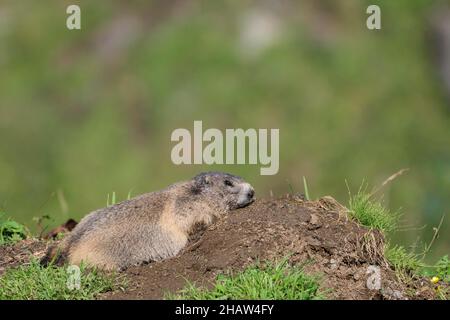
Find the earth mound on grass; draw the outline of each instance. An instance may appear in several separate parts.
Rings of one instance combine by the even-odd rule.
[[[290,265],[302,265],[306,273],[320,276],[320,286],[328,299],[435,299],[434,291],[428,281],[418,279],[407,284],[400,282],[384,257],[384,237],[379,231],[367,229],[347,217],[347,209],[330,197],[324,197],[317,201],[304,201],[301,196],[288,195],[281,198],[262,199],[245,208],[234,211],[206,229],[201,227],[185,249],[177,256],[167,260],[129,268],[125,272],[128,284],[125,289],[101,294],[100,299],[163,299],[166,293],[174,293],[183,288],[188,280],[200,286],[211,287],[218,274],[241,271],[254,263],[266,261],[278,261],[289,256]],[[30,257],[41,258],[49,244],[45,241],[35,240],[25,240],[13,246],[0,246],[0,276],[5,269],[29,262]],[[380,284],[375,279],[377,270],[380,275]]]
[[[434,299],[433,288],[424,282],[407,285],[400,282],[383,256],[384,238],[378,231],[370,230],[347,218],[346,209],[331,197],[325,197],[317,201],[305,201],[299,196],[288,195],[282,198],[258,200],[250,206],[234,211],[203,232],[201,236],[191,240],[190,244],[177,256],[168,260],[130,268],[126,271],[129,284],[126,290],[104,294],[103,299],[163,299],[167,292],[173,293],[183,288],[188,280],[202,286],[211,287],[218,273],[237,272],[259,261],[278,261],[288,256],[291,264],[305,264],[304,270],[308,273],[321,275],[321,286],[329,299]],[[367,283],[369,277],[374,275],[372,266],[378,267],[381,275],[381,285],[379,289],[369,290]]]

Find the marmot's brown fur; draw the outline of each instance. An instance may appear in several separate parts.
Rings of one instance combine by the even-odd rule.
[[[211,224],[215,219],[231,210],[246,206],[254,200],[254,191],[252,186],[239,177],[224,173],[211,172],[199,174],[191,180],[174,184],[163,190],[142,195],[132,199],[93,212],[84,217],[71,233],[67,235],[59,245],[49,249],[46,256],[41,260],[42,265],[46,265],[53,261],[59,265],[66,261],[70,264],[79,264],[83,261],[89,265],[109,270],[121,269],[144,262],[157,261],[175,256],[187,243],[190,234],[197,223]]]

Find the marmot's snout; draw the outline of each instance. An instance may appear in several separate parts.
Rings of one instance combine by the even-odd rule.
[[[255,200],[255,196],[254,198],[255,193],[254,189],[250,184],[246,183],[242,183],[238,201],[238,207],[244,207],[251,203]]]
[[[248,198],[252,199],[254,196],[254,190],[252,189],[250,190],[249,190],[247,194],[248,196]]]

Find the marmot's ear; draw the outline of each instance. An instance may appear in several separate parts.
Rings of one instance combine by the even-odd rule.
[[[211,182],[211,177],[209,175],[203,174],[202,175],[198,175],[195,179],[195,182],[203,186],[209,185]]]
[[[197,194],[201,193],[204,189],[204,188],[210,184],[210,177],[206,175],[200,175],[196,177],[195,178],[192,182],[191,186],[191,190],[192,194]]]

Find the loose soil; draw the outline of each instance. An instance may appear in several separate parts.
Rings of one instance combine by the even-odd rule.
[[[291,265],[302,264],[306,273],[319,275],[321,279],[321,288],[329,299],[436,299],[433,287],[426,279],[417,279],[407,284],[399,281],[395,273],[388,264],[383,254],[384,238],[378,231],[370,230],[349,219],[347,215],[347,209],[330,197],[324,197],[317,201],[304,201],[301,196],[288,195],[281,198],[261,199],[249,206],[232,212],[208,228],[199,227],[193,235],[188,246],[177,256],[167,260],[129,268],[125,272],[128,284],[125,289],[102,294],[99,299],[163,299],[166,293],[175,292],[183,288],[188,280],[202,286],[210,287],[218,274],[243,270],[246,266],[261,261],[276,261],[288,257]],[[26,240],[15,245],[0,247],[0,276],[4,269],[28,262],[31,256],[42,257],[48,242],[36,240]],[[381,289],[368,289],[368,279],[373,278],[374,267],[379,269],[381,276]]]

